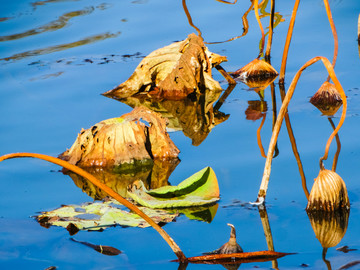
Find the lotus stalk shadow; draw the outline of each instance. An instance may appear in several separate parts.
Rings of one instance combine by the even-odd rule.
[[[347,107],[347,102],[345,93],[339,81],[336,76],[332,65],[327,58],[318,56],[312,59],[305,63],[295,75],[290,85],[279,112],[278,117],[275,124],[269,146],[268,152],[263,175],[256,202],[258,204],[262,204],[265,202],[271,170],[271,166],[274,150],[284,117],[285,117],[289,103],[292,97],[298,81],[303,71],[308,67],[320,60],[322,61],[336,87],[340,94],[343,101],[343,108],[341,118],[338,125],[334,131],[333,131],[328,140],[325,149],[325,153],[323,157],[321,157],[320,162],[322,165],[322,161],[327,159],[328,155],[329,148],[334,137],[338,132],[342,125],[345,119]]]

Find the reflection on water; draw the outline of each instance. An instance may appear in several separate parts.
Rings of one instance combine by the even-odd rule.
[[[66,2],[70,2],[81,1],[79,0],[45,0],[41,1],[37,1],[30,4],[35,8],[38,6],[46,5],[47,4],[51,3]]]
[[[93,12],[94,11],[94,7],[86,7],[84,9],[67,13],[61,16],[56,20],[39,27],[29,30],[26,31],[21,33],[4,36],[0,36],[0,42],[9,41],[23,38],[51,31],[55,31],[67,26],[68,22],[73,18],[79,16],[87,15]]]
[[[168,120],[167,129],[174,131],[182,130],[186,136],[192,139],[192,144],[196,146],[202,143],[213,128],[217,125],[227,120],[229,116],[222,113],[217,110],[214,112],[213,105],[222,93],[219,91],[211,91],[207,90],[204,94],[198,94],[179,100],[169,100],[163,99],[159,100],[155,98],[148,97],[147,95],[139,94],[124,98],[118,100],[134,108],[140,106],[144,106],[160,114]]]
[[[118,166],[117,167],[108,169],[104,168],[82,168],[94,176],[100,181],[110,187],[122,196],[127,198],[127,187],[135,181],[138,180],[142,181],[147,189],[153,189],[168,185],[168,179],[179,162],[178,158],[170,161],[161,161],[157,160],[151,161],[147,164],[134,165],[126,164]],[[84,191],[88,195],[96,200],[101,200],[108,196],[105,192],[82,177],[70,171],[65,171],[64,173],[70,176],[76,185]]]
[[[0,59],[0,61],[3,60],[7,61],[12,60],[20,60],[27,57],[35,56],[52,53],[72,48],[89,44],[104,40],[109,38],[113,38],[118,36],[122,32],[112,33],[107,32],[107,33],[100,34],[87,37],[74,42],[67,43],[48,47],[40,49],[32,50],[21,53],[15,54],[11,56],[3,58]]]

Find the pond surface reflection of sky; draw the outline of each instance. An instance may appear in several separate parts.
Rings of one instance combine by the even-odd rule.
[[[339,50],[335,70],[348,98],[347,118],[339,134],[341,145],[336,172],[346,181],[351,205],[348,222],[336,218],[325,227],[341,240],[329,247],[319,226],[324,220],[310,219],[305,210],[307,202],[298,167],[285,123],[281,130],[277,144],[278,154],[273,161],[265,213],[249,203],[256,200],[272,130],[274,113],[279,111],[281,100],[278,81],[264,89],[255,89],[241,82],[227,92],[228,83],[217,70],[213,69],[213,76],[225,90],[203,104],[198,100],[153,102],[148,100],[132,99],[122,102],[101,95],[129,78],[141,60],[151,52],[200,31],[210,51],[227,57],[228,61],[220,64],[226,71],[233,72],[258,57],[261,34],[252,9],[247,15],[248,30],[246,35],[224,43],[214,43],[243,35],[242,17],[250,9],[251,1],[240,1],[232,5],[213,0],[185,1],[195,29],[190,25],[181,1],[118,1],[78,0],[12,1],[0,0],[0,98],[2,121],[0,132],[0,155],[15,152],[35,152],[56,156],[71,146],[81,128],[88,128],[100,121],[127,113],[138,103],[148,104],[170,115],[170,137],[180,150],[180,161],[167,180],[174,186],[206,166],[211,166],[217,175],[221,197],[214,217],[205,221],[193,220],[184,215],[163,227],[189,257],[218,248],[229,239],[228,223],[235,224],[238,240],[244,251],[266,250],[273,244],[275,251],[297,253],[271,262],[242,263],[238,269],[270,269],[335,269],[359,259],[360,241],[360,190],[358,166],[360,159],[359,114],[360,62],[357,39],[357,27],[360,5],[359,0],[329,1],[339,38]],[[55,209],[64,204],[79,204],[93,200],[74,183],[71,177],[60,172],[57,166],[33,159],[19,159],[0,162],[0,175],[3,185],[0,192],[0,269],[14,268],[43,269],[53,266],[63,269],[178,269],[179,265],[170,261],[176,257],[153,228],[111,228],[100,233],[80,232],[75,236],[76,240],[116,247],[124,253],[117,256],[105,256],[70,240],[68,232],[64,228],[52,227],[47,229],[40,226],[33,217],[39,212]],[[326,117],[308,101],[327,78],[327,72],[319,62],[304,71],[289,107],[289,118],[309,190],[319,172],[319,159],[324,153],[325,143],[334,128]],[[297,70],[308,60],[319,55],[332,59],[334,44],[323,1],[301,1],[289,52],[285,83],[287,90]],[[276,1],[275,11],[286,21],[279,22],[274,31],[271,53],[271,64],[279,72],[286,35],[294,1]],[[337,149],[334,139],[325,166],[331,168]],[[188,265],[187,269],[225,269],[220,265]],[[201,130],[197,132],[184,117],[185,110]],[[332,119],[336,126],[341,114],[341,107]],[[261,16],[266,33],[269,20],[268,16]],[[347,246],[354,251],[344,252],[341,246]],[[327,247],[326,258],[322,251]],[[269,12],[270,2],[265,10]]]

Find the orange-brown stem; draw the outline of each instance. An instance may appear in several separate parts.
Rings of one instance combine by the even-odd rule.
[[[268,62],[270,62],[270,55],[272,42],[273,34],[274,21],[274,17],[275,11],[274,13],[275,7],[275,0],[271,0],[271,4],[270,19],[269,28],[269,32],[266,49],[265,56],[265,60]]]
[[[182,0],[183,9],[184,9],[186,15],[190,26],[191,26],[198,32],[198,36],[202,38],[202,34],[199,28],[197,27],[193,24],[191,16],[189,12],[186,4],[186,0]]]
[[[328,140],[325,148],[325,152],[324,156],[320,160],[320,167],[322,167],[322,161],[327,159],[328,155],[329,148],[334,137],[338,132],[342,125],[345,119],[347,107],[347,102],[345,93],[341,85],[336,76],[332,65],[327,58],[318,56],[312,59],[305,63],[296,74],[291,83],[282,105],[279,112],[278,117],[275,124],[270,142],[262,180],[258,194],[257,202],[264,203],[267,191],[270,176],[272,159],[275,147],[282,123],[284,117],[287,112],[287,109],[295,89],[298,81],[302,73],[306,68],[320,60],[322,61],[336,87],[340,94],[343,101],[343,109],[342,113],[341,118],[338,125],[334,131],[333,131]]]
[[[258,0],[254,0],[254,7],[255,15],[259,25],[261,32],[262,37],[261,38],[261,43],[260,50],[258,58],[260,58],[263,54],[265,42],[265,36],[263,27],[259,16],[259,13],[258,8],[259,10],[258,4]]]
[[[136,206],[128,201],[116,192],[110,188],[106,185],[102,183],[89,173],[78,167],[58,158],[46,155],[34,153],[12,153],[0,157],[0,162],[8,159],[25,157],[36,158],[44,160],[56,164],[74,172],[88,180],[96,186],[100,188],[109,195],[134,212],[144,219],[147,222],[160,234],[169,245],[178,258],[179,261],[183,262],[187,259],[184,254],[179,247],[171,237],[156,223],[148,216],[144,213]]]
[[[327,14],[331,28],[334,40],[334,51],[332,63],[333,67],[335,67],[338,51],[338,37],[335,25],[333,19],[330,7],[329,2],[328,0],[324,0],[324,3]],[[329,82],[330,80],[330,76],[328,76],[327,81]]]
[[[261,137],[261,130],[264,124],[266,118],[266,114],[263,114],[263,118],[259,127],[257,130],[257,141],[262,157],[266,158],[266,155],[262,144]]]
[[[290,20],[289,27],[287,34],[286,40],[283,53],[281,66],[279,78],[279,83],[284,85],[286,66],[288,54],[289,49],[293,31],[294,26],[297,12],[300,1],[301,0],[295,0],[295,3],[293,8],[292,15]]]

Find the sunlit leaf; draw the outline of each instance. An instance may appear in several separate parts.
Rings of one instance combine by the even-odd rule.
[[[221,91],[219,83],[212,78],[212,67],[219,64],[224,61],[227,61],[225,57],[209,52],[202,39],[198,36],[194,34],[190,34],[187,39],[172,44],[154,51],[142,60],[134,72],[129,79],[115,88],[105,93],[106,96],[118,98],[123,98],[131,96],[140,92],[151,92],[157,96],[174,99],[183,98],[194,92],[200,93],[206,89]]]
[[[82,205],[66,205],[52,211],[42,213],[38,216],[36,218],[41,225],[46,227],[53,226],[60,226],[66,228],[70,223],[75,226],[80,230],[102,230],[110,226],[116,226],[116,225],[132,227],[149,227],[150,225],[141,217],[134,213],[125,211],[120,209],[120,205],[113,200],[109,200],[105,202],[86,203]],[[157,223],[167,223],[174,220],[178,214],[171,214],[162,210],[155,210],[144,207],[139,207],[142,211],[153,219]]]
[[[211,204],[219,200],[219,188],[216,176],[214,172],[210,167],[206,167],[188,178],[176,186],[166,186],[150,191],[146,190],[142,181],[135,182],[128,190],[128,195],[134,200],[141,205],[153,208],[166,208],[187,207]]]
[[[177,158],[179,151],[166,132],[166,123],[158,114],[143,107],[140,107],[133,110],[133,111],[118,118],[114,118],[99,122],[87,130],[82,130],[72,147],[64,152],[59,157],[67,161],[72,164],[85,167],[98,166],[102,167],[118,165],[125,163],[133,163],[136,161],[146,162],[153,158],[166,159]],[[140,120],[147,121],[149,126],[142,122]]]

